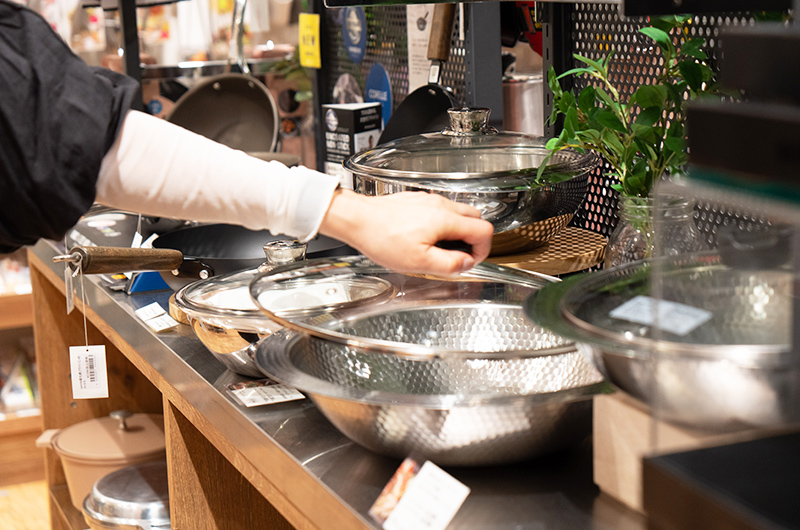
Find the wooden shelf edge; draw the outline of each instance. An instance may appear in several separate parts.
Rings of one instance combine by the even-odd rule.
[[[8,435],[31,432],[41,432],[43,428],[43,422],[41,413],[21,416],[9,413],[4,419],[0,420],[0,437]]]
[[[5,329],[11,329],[25,327],[33,326],[33,306],[31,294],[5,294],[0,296],[0,330]]]
[[[51,519],[57,518],[68,528],[72,530],[82,530],[89,527],[81,512],[73,506],[67,486],[64,484],[50,487],[50,493]]]

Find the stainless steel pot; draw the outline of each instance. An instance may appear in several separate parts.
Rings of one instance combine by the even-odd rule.
[[[171,528],[167,464],[165,460],[154,462],[132,465],[113,472],[101,478],[95,483],[83,503],[84,518],[92,530],[159,530]]]
[[[348,158],[344,163],[345,168],[354,174],[354,189],[361,194],[374,195],[420,190],[441,194],[455,201],[472,205],[481,211],[482,217],[494,224],[495,232],[492,254],[505,254],[525,251],[545,243],[566,226],[583,201],[588,183],[589,172],[599,164],[599,158],[591,153],[583,154],[567,150],[550,155],[543,139],[519,133],[501,132],[487,125],[490,110],[462,108],[448,110],[451,120],[450,128],[438,133],[428,133],[392,141]],[[547,164],[541,178],[536,178],[541,164]]]
[[[781,426],[800,421],[800,363],[790,347],[790,338],[794,278],[791,270],[748,270],[728,267],[715,251],[644,261],[571,278],[558,285],[550,285],[531,296],[524,306],[533,323],[587,346],[599,368],[613,384],[648,406],[653,414],[662,419],[698,429],[724,431]],[[655,280],[650,272],[655,265],[662,269],[659,300],[674,304],[672,317],[655,308],[651,285]],[[625,304],[639,304],[634,312],[624,311]],[[682,329],[675,324],[693,324]],[[660,317],[644,318],[651,313]]]
[[[505,130],[521,132],[541,137],[544,133],[544,86],[542,74],[527,74],[525,75],[508,75],[503,77],[503,101],[504,105],[503,126]]]

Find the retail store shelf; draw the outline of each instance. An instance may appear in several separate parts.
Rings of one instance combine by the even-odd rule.
[[[32,296],[29,294],[9,294],[7,295],[0,295],[0,330],[17,328],[31,326],[33,322],[33,315]]]

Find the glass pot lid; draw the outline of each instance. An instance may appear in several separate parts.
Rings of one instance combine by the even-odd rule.
[[[448,354],[471,355],[475,357],[556,354],[575,348],[569,341],[528,323],[522,310],[522,303],[531,293],[556,279],[539,274],[483,263],[467,272],[447,277],[399,273],[380,266],[362,256],[318,259],[263,273],[254,280],[250,287],[251,297],[267,316],[284,327],[366,351],[428,358]],[[294,312],[275,310],[272,304],[275,299],[298,288],[312,289],[312,285],[319,292],[330,292],[340,297],[336,306],[329,304]]]
[[[559,182],[590,170],[598,164],[598,157],[590,152],[585,153],[569,150],[556,152],[550,159],[545,138],[513,132],[502,132],[488,125],[490,109],[478,108],[454,108],[448,110],[451,125],[442,132],[422,134],[398,139],[357,154],[345,160],[344,167],[349,171],[377,180],[399,182],[434,189],[467,189],[475,191],[505,190],[520,186],[529,187],[536,178],[540,166],[547,160],[542,179],[548,182]]]
[[[532,321],[566,337],[613,352],[630,352],[634,356],[654,351],[695,358],[726,358],[740,362],[760,364],[778,360],[787,349],[790,341],[793,277],[790,271],[778,269],[755,271],[727,266],[718,252],[711,251],[668,258],[650,259],[570,278],[558,285],[549,286],[534,294],[525,304],[525,309]],[[654,270],[658,270],[659,300],[654,299]]]

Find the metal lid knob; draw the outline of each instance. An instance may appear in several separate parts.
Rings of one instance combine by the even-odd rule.
[[[495,128],[488,125],[488,122],[491,110],[487,108],[477,108],[463,107],[459,108],[452,108],[447,110],[450,121],[450,128],[444,134],[459,135],[486,134],[494,134],[498,132]]]
[[[131,411],[125,410],[117,410],[110,413],[109,412],[109,416],[120,421],[118,426],[120,430],[127,431],[128,427],[126,421],[129,418],[134,415]]]

